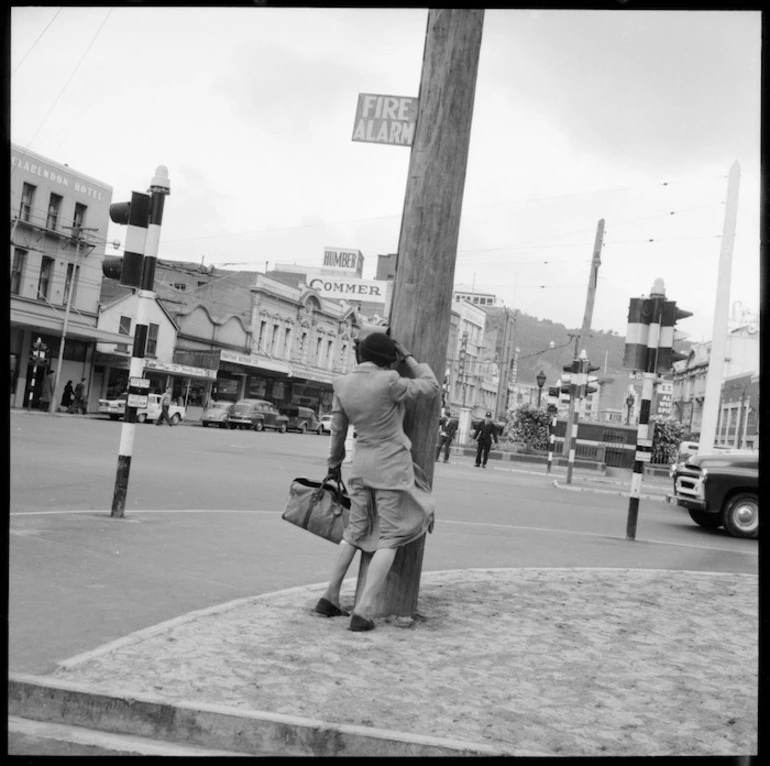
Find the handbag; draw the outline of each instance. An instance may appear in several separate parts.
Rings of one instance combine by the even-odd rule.
[[[290,485],[289,496],[281,519],[337,544],[341,541],[344,529],[348,521],[351,503],[344,483],[328,475],[320,482],[304,478],[295,478]]]

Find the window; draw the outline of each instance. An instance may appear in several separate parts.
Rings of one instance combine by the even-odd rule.
[[[315,362],[317,366],[322,366],[321,354],[322,352],[322,339],[318,338],[316,342],[315,357]]]
[[[52,277],[54,264],[54,259],[43,255],[41,262],[41,269],[38,284],[37,299],[47,300],[50,283]]]
[[[73,220],[73,227],[83,227],[85,222],[85,218],[87,206],[80,203],[76,203],[75,208]]]
[[[172,287],[177,290],[181,291],[185,291],[187,286],[186,283],[172,283]]]
[[[150,356],[157,356],[157,348],[159,325],[151,323],[149,323],[148,330],[145,353]]]
[[[326,364],[327,368],[331,369],[333,360],[333,341],[329,340],[327,344],[327,355]]]
[[[291,342],[291,329],[286,327],[284,332],[283,353],[283,358],[288,359],[290,354]]]
[[[50,197],[46,227],[51,230],[56,230],[61,203],[63,198],[55,193],[51,193]]]
[[[280,326],[274,323],[273,330],[271,340],[270,355],[274,357],[276,355]]]
[[[12,294],[18,295],[20,293],[21,283],[25,260],[27,252],[19,248],[15,248],[14,251],[13,261],[11,271],[11,286],[10,290]]]
[[[257,346],[259,351],[264,352],[265,334],[267,323],[266,321],[260,321],[260,327]]]
[[[25,182],[23,185],[19,217],[23,221],[28,222],[30,221],[36,187]]]
[[[77,267],[71,263],[67,265],[63,297],[63,305],[66,305],[70,299],[70,290],[73,290],[72,299],[74,303],[74,291],[76,286],[72,280],[76,280],[79,275],[79,267]]]
[[[129,336],[131,332],[131,317],[121,316],[120,318],[118,331],[120,335],[124,335]],[[117,344],[115,349],[119,352],[127,353],[129,351],[128,344]]]

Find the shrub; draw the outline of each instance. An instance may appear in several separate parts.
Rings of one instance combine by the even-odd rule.
[[[505,428],[503,432],[503,439],[507,442],[521,442],[530,450],[546,450],[548,446],[550,417],[546,411],[532,406],[527,403],[509,412]]]
[[[685,427],[677,420],[671,417],[658,416],[650,419],[650,424],[653,428],[652,462],[658,464],[670,464],[674,462],[681,442],[685,433]]]

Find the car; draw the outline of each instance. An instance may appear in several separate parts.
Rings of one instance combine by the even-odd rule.
[[[228,428],[228,417],[233,407],[234,402],[222,401],[212,401],[204,410],[200,418],[201,424],[204,428],[214,424],[220,428]]]
[[[311,408],[294,405],[288,405],[280,408],[280,413],[288,418],[288,429],[297,431],[304,433],[317,430],[318,426],[318,421],[315,413]]]
[[[331,427],[332,415],[324,415],[319,419],[316,430],[318,434],[331,433]]]
[[[101,414],[107,414],[112,421],[124,418],[127,398],[125,394],[113,399],[99,399],[98,411]],[[160,400],[161,394],[147,394],[148,401],[147,407],[138,409],[136,416],[136,423],[153,422],[160,416],[161,410]],[[185,418],[186,410],[182,405],[171,404],[169,408],[169,417],[173,425],[177,425]]]
[[[260,399],[244,398],[234,404],[228,416],[228,426],[232,429],[238,428],[259,431],[270,429],[285,433],[288,428],[288,417],[280,414],[274,404],[266,400]]]
[[[668,497],[678,505],[687,509],[692,520],[698,525],[712,529],[723,527],[730,535],[740,538],[757,539],[759,527],[758,479],[758,452],[724,450],[725,451],[694,455],[673,469],[674,492]]]
[[[99,399],[98,404],[98,412],[107,416],[112,420],[116,420],[120,419],[124,416],[126,403],[127,399],[125,394],[115,398],[111,398]]]

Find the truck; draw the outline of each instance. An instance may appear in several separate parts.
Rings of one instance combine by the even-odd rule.
[[[714,529],[722,527],[731,535],[738,538],[757,539],[759,528],[758,488],[758,453],[742,451],[726,452],[707,454],[696,454],[688,457],[672,469],[673,493],[667,497],[677,505],[687,509],[692,520],[700,526]]]

